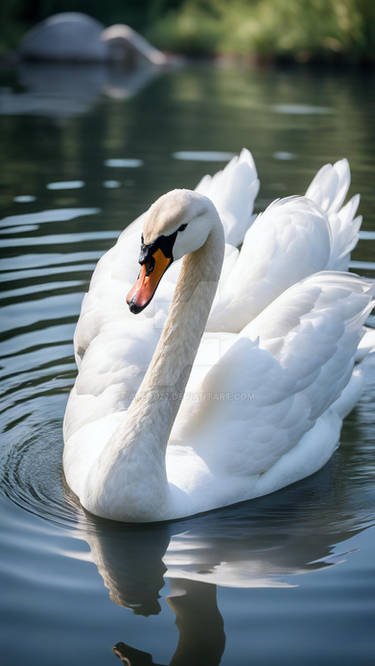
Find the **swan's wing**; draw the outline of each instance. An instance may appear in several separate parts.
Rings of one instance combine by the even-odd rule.
[[[262,475],[286,454],[327,414],[332,416],[334,427],[330,432],[331,448],[337,443],[340,421],[336,411],[327,409],[338,397],[351,377],[356,350],[362,333],[362,325],[371,307],[374,285],[351,274],[324,272],[309,277],[287,290],[239,334],[219,360],[207,373],[196,390],[196,399],[183,400],[172,434],[171,443],[190,443],[211,469],[228,474]]]
[[[217,172],[214,176],[205,175],[197,186],[196,191],[209,197],[216,206],[224,227],[226,242],[234,246],[238,246],[242,242],[244,235],[251,223],[254,204],[259,188],[259,182],[254,161],[250,152],[244,148],[239,155],[233,158],[222,171]]]
[[[64,423],[64,436],[66,440],[83,425],[113,413],[127,409],[141,382],[151,359],[160,334],[160,328],[156,326],[156,319],[148,320],[140,314],[131,318],[126,314],[121,318],[115,310],[112,319],[107,309],[108,320],[102,322],[98,331],[91,341],[80,363],[79,371],[67,405]],[[125,313],[127,308],[125,303]]]
[[[313,273],[326,268],[330,257],[332,239],[327,217],[312,201],[304,197],[289,197],[272,203],[255,221],[246,234],[242,248],[231,272],[221,278],[218,290],[208,322],[207,331],[222,331],[229,330],[238,332],[270,303],[286,289],[299,280]]]
[[[248,230],[237,262],[227,279],[221,279],[208,324],[208,330],[226,330],[230,320],[231,331],[239,331],[283,291],[300,279],[320,270],[348,270],[350,253],[357,243],[362,220],[361,216],[355,217],[360,198],[356,195],[340,209],[350,184],[350,170],[348,161],[344,159],[332,164],[326,164],[319,170],[306,192],[305,197],[291,197],[273,202]],[[327,227],[329,238],[322,231],[323,227]]]
[[[141,313],[135,316],[130,312],[125,299],[137,276],[137,258],[139,251],[139,237],[137,231],[130,229],[129,233],[121,237],[113,248],[106,252],[99,261],[92,277],[88,293],[84,296],[80,315],[74,335],[74,347],[79,372],[70,396],[65,416],[64,435],[66,439],[83,425],[107,415],[127,408],[135,393],[147,368],[160,335],[169,305],[172,289],[168,281],[162,281],[158,291],[158,302],[154,301]]]
[[[358,233],[363,218],[355,216],[359,203],[359,194],[356,195],[340,210],[349,188],[351,179],[349,163],[345,158],[333,164],[326,164],[319,170],[308,188],[305,196],[311,199],[322,211],[327,213],[332,232],[333,241],[330,260],[327,268],[334,270],[347,270],[351,251],[358,241]]]

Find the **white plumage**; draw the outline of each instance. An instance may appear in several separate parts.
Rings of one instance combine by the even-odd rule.
[[[199,224],[207,226],[208,239],[200,251],[189,255],[197,223],[189,218],[189,205],[180,213],[188,228],[177,235],[186,256],[170,315],[168,311],[181,269],[181,259],[174,262],[160,283],[156,297],[146,309],[135,317],[126,307],[125,296],[134,281],[142,227],[151,216],[147,212],[122,233],[116,245],[99,262],[86,295],[74,337],[79,372],[68,403],[64,425],[64,467],[67,481],[87,509],[105,517],[130,521],[161,520],[185,516],[262,495],[307,476],[323,466],[338,445],[342,419],[358,399],[361,389],[361,366],[353,367],[365,320],[371,308],[373,284],[345,272],[351,250],[357,239],[361,218],[354,218],[359,201],[358,195],[341,208],[350,183],[350,172],[346,159],[320,169],[304,196],[275,201],[251,226],[253,205],[259,185],[251,154],[245,150],[214,177],[205,176],[194,193],[184,195],[191,208],[196,200],[206,207]],[[184,285],[197,279],[197,287],[185,305],[180,303]],[[226,239],[224,263],[219,281],[221,257],[222,228]],[[178,191],[165,195],[165,206],[178,202]],[[358,356],[362,358],[373,349],[370,343]],[[152,358],[164,325],[161,346]],[[217,257],[208,254],[212,239]],[[184,369],[194,363],[189,380]],[[211,287],[206,278],[217,271]],[[240,252],[234,247],[244,239]],[[206,331],[198,345],[206,321]],[[147,377],[139,388],[150,363]]]

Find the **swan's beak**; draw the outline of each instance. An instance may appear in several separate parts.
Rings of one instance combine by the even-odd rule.
[[[152,267],[146,263],[142,264],[140,273],[136,282],[128,294],[126,300],[132,313],[139,314],[150,302],[163,275],[172,261],[171,257],[166,257],[161,249],[157,249],[152,256],[154,262]]]

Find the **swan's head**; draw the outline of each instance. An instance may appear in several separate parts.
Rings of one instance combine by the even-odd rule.
[[[187,254],[195,251],[204,245],[211,230],[213,221],[217,216],[216,211],[210,199],[193,191],[182,189],[178,189],[167,193],[154,202],[147,212],[143,228],[139,261],[141,265],[141,271],[135,284],[128,294],[126,299],[131,311],[135,313],[141,312],[150,302],[163,275],[172,262]],[[211,209],[215,211],[214,217]]]

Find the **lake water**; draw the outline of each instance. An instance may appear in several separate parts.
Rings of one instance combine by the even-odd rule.
[[[1,664],[99,666],[120,663],[111,646],[131,666],[161,665],[292,666],[374,665],[375,661],[375,413],[375,369],[360,403],[344,424],[341,447],[320,473],[274,495],[192,519],[151,526],[127,526],[94,519],[82,511],[64,485],[61,466],[63,413],[75,375],[72,338],[81,301],[97,259],[113,244],[119,232],[161,193],[179,186],[193,187],[205,172],[213,173],[245,145],[253,151],[261,181],[258,211],[276,197],[304,192],[315,171],[324,163],[347,155],[352,167],[351,195],[360,190],[364,232],[352,259],[355,272],[375,278],[375,78],[373,72],[333,72],[317,70],[253,70],[228,66],[195,65],[158,74],[148,71],[125,74],[92,67],[71,68],[33,65],[0,74],[0,93],[2,178],[1,189],[1,343],[2,397],[0,559]]]

